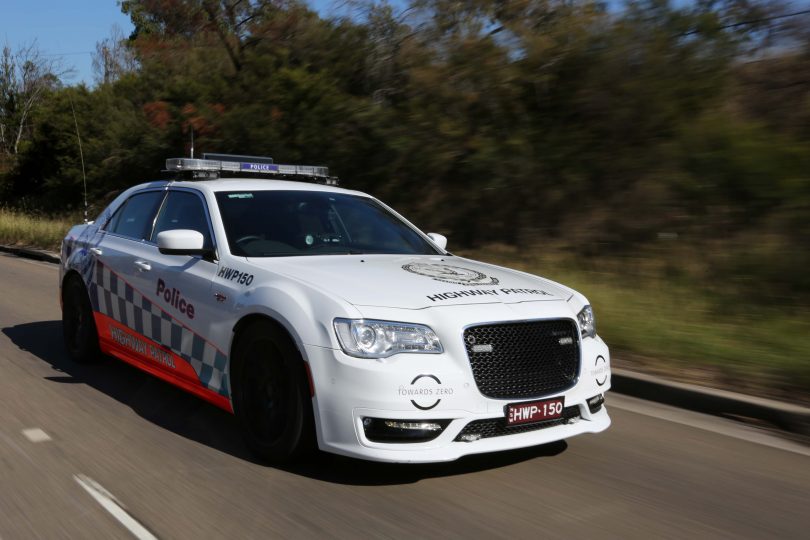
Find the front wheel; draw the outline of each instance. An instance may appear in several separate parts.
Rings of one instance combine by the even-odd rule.
[[[102,357],[100,352],[98,334],[88,293],[81,279],[76,276],[72,276],[65,282],[63,290],[62,321],[64,343],[71,358],[78,363],[93,363],[99,361]]]
[[[233,357],[234,410],[247,444],[256,455],[272,463],[283,463],[296,460],[314,448],[314,425],[306,372],[300,355],[288,336],[279,328],[269,323],[261,322],[253,324],[238,336]]]

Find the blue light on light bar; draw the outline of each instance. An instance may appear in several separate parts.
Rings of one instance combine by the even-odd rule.
[[[272,164],[249,162],[240,162],[240,170],[246,171],[265,172],[279,172],[279,166]]]

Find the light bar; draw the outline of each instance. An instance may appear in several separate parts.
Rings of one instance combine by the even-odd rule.
[[[236,172],[257,174],[300,175],[330,180],[328,168],[320,166],[294,165],[289,165],[252,161],[231,161],[189,158],[171,158],[166,160],[166,170],[177,172],[191,171],[210,172]]]

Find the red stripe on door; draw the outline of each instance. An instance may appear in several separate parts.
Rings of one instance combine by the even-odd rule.
[[[93,312],[99,335],[101,350],[181,388],[229,412],[234,412],[229,399],[203,386],[196,372],[189,363],[166,347],[99,312]]]

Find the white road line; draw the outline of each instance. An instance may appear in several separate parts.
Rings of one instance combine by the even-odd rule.
[[[113,495],[92,479],[82,474],[78,474],[73,477],[79,485],[86,491],[106,510],[130,532],[133,536],[139,540],[157,540],[157,538],[136,520],[126,512],[121,504],[117,501]]]
[[[51,437],[43,430],[39,428],[30,428],[22,430],[22,434],[31,442],[36,443],[50,441]]]
[[[777,437],[755,427],[740,424],[732,420],[720,418],[639,399],[623,395],[612,394],[608,397],[607,404],[609,410],[611,407],[687,426],[721,435],[810,457],[810,448],[799,443]]]

